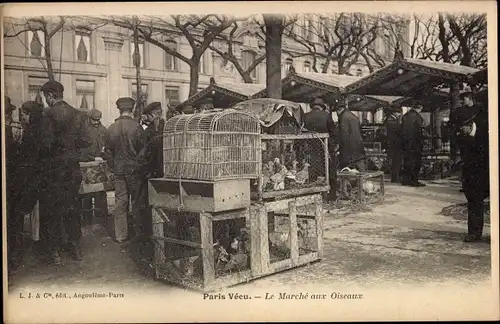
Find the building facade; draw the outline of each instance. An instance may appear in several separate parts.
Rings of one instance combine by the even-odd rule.
[[[65,88],[65,101],[80,109],[98,108],[103,114],[102,122],[106,126],[110,125],[118,115],[115,103],[119,97],[127,96],[136,97],[136,69],[133,64],[134,43],[130,31],[108,25],[92,30],[85,28],[79,28],[77,24],[72,24],[72,28],[63,28],[50,38],[49,43],[55,79],[61,82]],[[42,44],[45,44],[44,33],[28,30],[13,37],[4,37],[5,92],[17,107],[27,100],[35,100],[40,88],[48,79],[46,70],[47,62]],[[146,95],[147,102],[160,101],[164,106],[172,100],[187,100],[189,93],[189,66],[181,60],[165,53],[162,49],[147,42],[138,44],[141,55],[141,76],[142,90]],[[202,89],[209,85],[210,76],[220,80],[235,82],[244,82],[232,63],[223,60],[215,51],[208,49],[204,54],[200,63],[198,88]],[[262,54],[264,50],[263,42],[252,28],[242,28],[235,36],[235,53],[244,68],[250,65],[257,56]],[[287,38],[283,42],[282,75],[286,74],[292,64],[297,71],[312,72],[312,59],[305,56],[298,57],[289,53],[300,53],[304,48]],[[183,55],[189,57],[192,49],[185,38],[179,37],[168,43]],[[254,83],[265,84],[265,62],[261,62],[251,74]],[[20,31],[27,21],[13,20],[6,18],[4,22],[4,30]],[[351,75],[363,76],[370,73],[365,65],[360,62],[350,68]],[[336,73],[335,61],[332,63],[329,73]],[[384,47],[384,42],[378,42],[378,47]],[[218,43],[213,46],[224,46]],[[50,25],[58,23],[54,20]],[[379,49],[384,53],[389,51]]]

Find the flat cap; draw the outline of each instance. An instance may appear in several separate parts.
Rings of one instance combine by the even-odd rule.
[[[41,115],[43,112],[43,105],[35,101],[28,101],[24,103],[23,103],[21,107],[21,110],[27,114],[30,115]]]
[[[64,88],[62,84],[56,81],[48,81],[41,87],[41,91],[44,92],[56,93],[60,93],[64,92]]]
[[[143,113],[147,114],[152,112],[156,110],[160,110],[162,109],[161,104],[160,102],[153,102],[149,104],[144,108]]]
[[[327,107],[325,101],[321,98],[317,97],[310,103],[311,108],[317,106],[321,107],[322,109],[326,109]]]
[[[133,109],[135,105],[135,101],[133,98],[127,97],[120,97],[116,102],[117,108],[120,110],[127,110],[125,109],[133,110]]]
[[[89,117],[94,120],[100,120],[102,117],[102,112],[96,109],[92,109],[89,113]]]

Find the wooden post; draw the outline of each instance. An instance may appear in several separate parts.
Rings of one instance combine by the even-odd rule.
[[[215,261],[215,256],[213,244],[213,232],[212,215],[208,213],[200,213],[200,220],[201,240],[202,250],[203,272],[203,280],[205,288],[209,288],[215,279],[215,269],[214,265]]]
[[[323,231],[323,217],[322,200],[320,195],[315,196],[315,212],[316,228],[317,244],[317,248],[318,258],[322,258],[324,250]]]
[[[291,200],[288,204],[288,209],[290,220],[290,231],[289,236],[290,250],[290,254],[293,267],[294,266],[298,265],[299,254],[298,237],[298,230],[297,217],[296,202]]]
[[[165,242],[162,240],[158,240],[155,242],[154,259],[154,269],[155,267],[156,278],[160,278],[160,274],[158,268],[159,267],[163,266],[166,260],[165,251]],[[164,237],[164,229],[163,225],[164,225],[162,217],[158,213],[157,209],[153,207],[152,210],[153,232],[153,236],[160,237]]]

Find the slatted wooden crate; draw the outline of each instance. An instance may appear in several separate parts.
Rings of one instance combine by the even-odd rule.
[[[384,171],[376,171],[374,172],[337,172],[337,178],[340,185],[339,190],[343,195],[347,194],[350,199],[362,204],[383,201],[385,193],[384,184]]]
[[[215,213],[172,210],[163,207],[153,206],[153,239],[155,243],[154,266],[157,278],[188,288],[207,292],[227,287],[319,260],[323,252],[323,231],[322,204],[321,195],[310,195],[297,198],[293,198],[260,204],[256,203],[247,208]],[[274,255],[273,244],[277,242],[274,238],[281,235],[287,238],[281,242],[288,247],[288,251],[281,260]],[[311,231],[310,235],[303,235],[299,228],[306,228]],[[269,226],[269,215],[271,214],[276,225]],[[283,218],[288,225],[283,226]]]

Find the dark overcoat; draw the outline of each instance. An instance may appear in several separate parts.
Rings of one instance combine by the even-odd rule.
[[[424,141],[423,140],[423,119],[421,115],[416,111],[412,109],[401,117],[401,132],[402,148],[404,151],[408,151],[421,152],[423,148]]]
[[[340,114],[338,118],[339,130],[339,134],[338,138],[339,144],[339,169],[348,166],[365,159],[365,149],[362,141],[360,120],[356,115],[345,108]]]
[[[146,154],[148,162],[148,172],[151,178],[159,178],[163,177],[164,173],[163,168],[163,134],[165,123],[164,119],[160,119],[157,127],[154,122],[149,125],[145,131]]]

